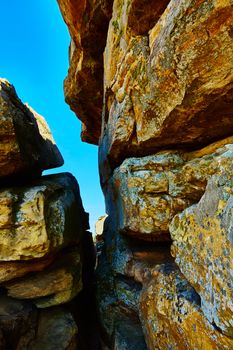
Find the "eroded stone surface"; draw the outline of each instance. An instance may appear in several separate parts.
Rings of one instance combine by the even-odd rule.
[[[113,0],[90,0],[86,1],[82,0],[78,2],[74,0],[58,0],[59,6],[72,38],[70,49],[70,66],[68,76],[65,81],[64,88],[66,101],[72,109],[81,120],[83,124],[82,133],[82,140],[91,143],[98,144],[101,130],[101,117],[103,97],[103,53],[106,42],[108,23],[111,16],[112,6]]]
[[[73,317],[71,313],[67,310],[60,307],[55,307],[46,310],[42,310],[39,315],[38,324],[37,335],[35,340],[32,345],[32,349],[39,350],[76,350],[78,345],[77,340],[78,329]]]
[[[28,106],[22,103],[18,97],[14,88],[6,79],[0,79],[0,179],[21,174],[27,175],[27,177],[38,175],[43,170],[60,166],[63,164],[63,159],[54,141],[50,131],[43,117],[39,115]]]
[[[0,343],[0,347],[2,350],[15,349],[23,350],[24,349],[31,349],[30,345],[34,338],[36,334],[37,320],[37,311],[35,307],[32,303],[13,299],[4,295],[0,295],[0,328],[1,332]]]
[[[57,251],[64,247],[75,244],[79,242],[87,225],[87,220],[80,197],[78,185],[74,177],[67,173],[55,175],[46,176],[34,182],[29,186],[21,187],[15,187],[1,190],[0,195],[0,203],[1,207],[0,218],[0,243],[1,247],[0,254],[0,261],[26,260],[40,258],[46,255]]]
[[[140,300],[140,318],[142,323],[147,344],[149,350],[161,349],[162,350],[211,350],[215,349],[222,350],[224,349],[229,350],[233,347],[233,340],[223,335],[210,324],[204,316],[200,307],[200,298],[184,277],[175,266],[166,264],[154,272],[154,278],[144,288]]]
[[[49,307],[54,305],[63,304],[73,299],[82,289],[82,274],[81,276],[82,266],[80,257],[80,253],[77,249],[73,251],[57,257],[56,261],[43,271],[32,274],[23,278],[14,280],[4,284],[8,291],[8,295],[17,299],[32,299],[36,306],[40,308]]]
[[[172,219],[175,215],[191,205],[199,201],[205,190],[207,181],[212,175],[217,174],[232,167],[233,153],[233,148],[232,143],[227,143],[233,141],[232,136],[209,146],[201,150],[192,152],[172,151],[166,151],[158,153],[154,155],[140,158],[130,158],[124,161],[122,165],[114,171],[113,176],[105,188],[106,192],[107,213],[111,217],[112,225],[117,233],[119,231],[128,235],[148,240],[164,241],[169,240],[169,225]]]
[[[50,255],[52,256],[47,256],[42,258],[30,260],[20,261],[1,261],[0,264],[0,283],[6,282],[13,279],[21,277],[31,272],[42,271],[54,261],[55,257],[54,255]]]
[[[104,60],[105,93],[103,133],[100,148],[100,169],[103,174],[106,167],[110,162],[110,168],[115,168],[121,161],[130,156],[139,155],[147,155],[162,147],[181,145],[203,145],[222,137],[231,135],[233,131],[232,120],[233,106],[232,99],[233,77],[232,57],[233,53],[232,28],[233,16],[231,0],[223,1],[210,0],[198,1],[194,0],[170,1],[166,9],[167,1],[158,2],[152,1],[148,6],[155,17],[152,22],[144,21],[152,27],[144,29],[140,19],[146,18],[146,12],[137,12],[137,6],[133,11],[131,5],[134,1],[114,0],[113,13],[109,28]],[[134,12],[137,13],[139,26],[130,24],[135,17]],[[160,19],[156,15],[156,5],[159,15],[164,8],[165,10]]]
[[[141,288],[141,284],[123,275],[117,275],[112,271],[106,255],[105,248],[99,258],[99,262],[97,272],[97,300],[100,313],[100,319],[104,338],[109,346],[120,350],[122,345],[122,349],[128,349],[133,350],[146,349],[146,347],[142,331],[138,317],[138,311],[139,297]]]
[[[223,171],[221,175],[213,177],[209,182],[205,193],[198,204],[190,207],[174,218],[170,227],[171,234],[173,241],[172,253],[176,257],[176,261],[186,278],[194,287],[201,297],[203,311],[210,322],[216,324],[221,331],[229,336],[233,337],[233,305],[232,301],[233,281],[232,277],[233,265],[233,253],[232,246],[233,242],[232,227],[233,197],[233,186],[232,179],[233,171],[232,166]]]

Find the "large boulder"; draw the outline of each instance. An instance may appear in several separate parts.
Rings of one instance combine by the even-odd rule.
[[[112,225],[116,232],[120,232],[133,237],[149,240],[165,241],[170,239],[169,230],[169,224],[175,215],[191,205],[199,201],[205,190],[208,179],[213,175],[230,168],[233,160],[233,138],[230,137],[197,151],[192,152],[172,151],[163,151],[154,155],[138,158],[130,158],[125,160],[120,167],[115,170],[110,180],[106,182],[104,187],[106,195],[107,212],[112,221]]]
[[[14,88],[6,79],[0,79],[0,180],[9,179],[9,176],[15,177],[20,174],[29,177],[34,177],[42,172],[42,170],[53,168],[63,165],[63,159],[54,141],[50,131],[43,117],[38,114],[28,106],[22,103],[18,97]]]
[[[233,266],[233,201],[233,185],[232,181],[233,169],[232,166],[227,169],[222,169],[222,174],[212,178],[209,182],[205,193],[197,205],[193,205],[174,218],[170,226],[171,234],[173,241],[172,253],[183,274],[192,285],[201,297],[201,301],[203,312],[210,322],[214,324],[224,333],[233,338],[233,302],[232,298],[233,284],[232,274]]]
[[[46,176],[31,183],[24,187],[16,187],[2,189],[0,192],[0,203],[1,207],[0,218],[0,261],[30,260],[36,258],[41,258],[46,255],[53,254],[64,247],[78,244],[87,226],[87,218],[83,208],[79,192],[79,187],[74,177],[70,174],[66,173],[61,174]]]
[[[149,350],[159,349],[160,350],[205,350],[209,349],[214,350],[230,350],[233,346],[233,340],[224,335],[206,320],[200,307],[200,299],[198,295],[184,277],[174,265],[165,264],[154,271],[154,276],[148,284],[144,286],[140,300],[140,316],[147,344]]]
[[[101,173],[108,163],[112,169],[130,156],[148,155],[157,150],[169,146],[199,146],[232,134],[233,130],[232,118],[233,112],[232,94],[233,82],[233,64],[231,58],[233,54],[232,27],[233,16],[231,0],[224,1],[206,0],[202,1],[184,0],[179,1],[175,0],[167,1],[137,1],[137,6],[133,6],[135,0],[126,1],[114,0],[112,19],[109,25],[107,42],[104,57],[104,89],[103,130],[100,146],[100,153]],[[137,17],[137,24],[133,23]],[[147,8],[150,21],[147,17]]]

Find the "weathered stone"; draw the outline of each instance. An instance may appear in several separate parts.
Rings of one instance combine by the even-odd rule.
[[[117,349],[144,350],[146,347],[140,324],[138,317],[138,307],[141,285],[133,280],[122,275],[114,276],[111,270],[111,265],[109,264],[104,249],[100,257],[97,272],[97,279],[98,283],[97,288],[97,298],[103,334],[107,344],[111,348]]]
[[[98,237],[96,236],[101,236],[103,234],[104,226],[105,221],[107,217],[107,215],[104,215],[100,217],[99,218],[96,222],[95,225],[95,237],[98,241]]]
[[[82,0],[78,2],[74,0],[58,0],[59,6],[70,33],[72,39],[70,47],[70,66],[68,76],[65,81],[64,88],[66,101],[83,123],[82,136],[82,140],[91,143],[98,144],[101,130],[101,118],[103,95],[103,53],[106,42],[108,23],[111,16],[112,6],[113,0],[90,0],[86,1]]]
[[[1,333],[0,346],[1,350],[16,349],[18,350],[31,349],[30,345],[35,336],[36,332],[37,324],[37,311],[35,307],[31,303],[23,301],[16,300],[6,296],[2,295],[0,297],[0,327]]]
[[[78,185],[74,177],[66,172],[62,174],[47,176],[33,182],[28,186],[1,190],[0,195],[0,204],[1,208],[0,217],[0,260],[6,261],[19,260],[27,260],[36,258],[40,258],[48,254],[54,253],[64,247],[76,244],[80,241],[82,235],[87,225],[85,215],[80,197]]]
[[[22,103],[18,97],[14,88],[6,79],[0,79],[0,178],[2,179],[11,176],[16,176],[20,174],[30,177],[40,174],[43,170],[60,166],[63,164],[63,159],[58,149],[55,144],[49,129],[43,117],[39,115],[30,108]]]
[[[200,307],[200,299],[195,291],[175,266],[167,264],[154,271],[154,278],[144,288],[140,300],[140,316],[147,344],[149,350],[161,349],[162,350],[191,350],[195,349],[200,350],[224,350],[222,349],[230,350],[233,346],[233,340],[225,336],[209,323],[204,316]]]
[[[0,264],[0,283],[6,282],[13,279],[21,277],[31,272],[34,272],[43,270],[52,263],[55,258],[54,254],[53,256],[48,256],[38,259],[29,260],[23,261],[1,261]]]
[[[36,306],[40,308],[50,307],[54,305],[63,304],[73,299],[82,289],[82,278],[81,274],[82,268],[80,256],[80,252],[76,250],[57,257],[57,260],[52,264],[46,270],[32,274],[23,278],[8,282],[4,285],[7,289],[9,296],[19,299],[32,299]]]
[[[142,332],[141,326],[138,320],[132,320],[132,319],[128,317],[123,315],[119,315],[119,319],[117,321],[115,325],[115,330],[112,349],[117,350],[147,350],[147,345],[146,347],[144,336]]]
[[[105,100],[104,106],[103,133],[100,148],[100,165],[101,173],[105,173],[108,162],[111,169],[119,165],[121,161],[130,156],[147,155],[162,147],[177,145],[181,147],[207,144],[217,139],[231,135],[233,131],[232,117],[233,109],[232,97],[233,79],[233,64],[231,58],[233,54],[232,25],[233,19],[232,4],[231,0],[222,1],[210,0],[199,1],[195,0],[170,1],[165,11],[157,22],[158,16],[165,7],[168,1],[151,1],[148,7],[155,17],[152,21],[148,22],[144,10],[137,12],[138,8],[132,6],[133,1],[114,0],[113,13],[109,28],[104,58]],[[138,26],[130,23],[138,16]]]
[[[216,325],[224,333],[233,337],[233,299],[232,297],[233,285],[232,273],[233,269],[233,252],[232,248],[233,240],[232,230],[233,197],[233,184],[232,180],[233,168],[229,166],[227,169],[222,168],[222,174],[218,176],[214,176],[209,182],[205,193],[198,204],[192,206],[174,218],[170,227],[173,244],[172,252],[182,272],[201,297],[202,307],[204,313],[210,322]]]
[[[73,317],[71,313],[65,309],[61,307],[55,307],[49,309],[40,311],[38,322],[37,335],[35,340],[32,345],[31,349],[36,350],[76,350],[78,345],[77,342],[77,337],[78,329]]]
[[[150,276],[151,270],[158,264],[164,263],[173,259],[170,253],[170,243],[162,243],[154,242],[156,243],[136,240],[120,234],[118,231],[114,231],[113,227],[114,227],[109,217],[108,217],[105,223],[105,227],[103,237],[103,242],[97,242],[97,248],[100,252],[99,254],[104,250],[106,254],[106,258],[111,268],[113,275],[122,275],[143,284]]]
[[[205,191],[207,181],[213,174],[217,174],[224,169],[229,169],[232,167],[233,153],[233,145],[227,142],[233,142],[232,136],[209,146],[201,150],[192,152],[170,151],[164,151],[151,156],[139,158],[131,158],[124,161],[120,167],[115,170],[113,176],[106,186],[106,196],[107,212],[111,219],[116,232],[121,232],[131,236],[148,240],[166,241],[170,239],[169,230],[169,225],[172,219],[175,215],[199,200]]]

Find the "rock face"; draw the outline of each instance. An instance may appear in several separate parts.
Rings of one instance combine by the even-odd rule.
[[[82,317],[77,317],[80,294],[84,286],[87,295],[93,286],[95,258],[92,245],[86,246],[87,236],[90,242],[90,234],[86,231],[89,227],[88,222],[88,215],[84,210],[80,196],[78,183],[70,173],[62,173],[54,175],[40,176],[42,170],[64,164],[63,160],[56,146],[46,123],[42,117],[20,101],[12,85],[5,80],[0,80],[0,194],[0,350],[41,350],[67,350],[86,349],[85,342],[81,342],[83,335],[83,313],[79,312]],[[86,271],[88,264],[87,255],[94,260],[89,268],[90,273],[86,277]],[[90,318],[96,315],[96,309],[89,310]],[[87,307],[87,300],[82,300],[83,307]],[[92,328],[97,327],[95,318]],[[83,267],[83,258],[87,266]],[[90,337],[96,339],[96,334]]]
[[[26,349],[42,349],[75,350],[77,347],[77,336],[78,330],[72,315],[67,309],[60,307],[53,308],[46,310],[37,311],[35,307],[31,303],[17,300],[8,297],[0,296],[0,324],[1,334],[0,345],[2,350],[13,349],[17,349],[21,350]]]
[[[140,317],[144,329],[148,347],[149,350],[160,349],[186,350],[201,349],[216,349],[220,350],[227,349],[231,349],[233,345],[233,340],[223,335],[210,324],[204,316],[200,307],[200,298],[184,277],[175,266],[167,264],[160,267],[156,272],[155,277],[145,286],[140,299]]]
[[[12,176],[17,176],[23,174],[28,177],[32,177],[41,173],[43,170],[56,167],[63,165],[63,159],[55,143],[48,127],[43,117],[38,114],[28,106],[23,104],[18,97],[14,88],[6,79],[0,79],[0,179],[2,180],[7,177]]]
[[[195,145],[206,144],[216,139],[232,134],[232,85],[233,81],[231,56],[233,52],[233,44],[231,35],[233,14],[231,1],[200,1],[184,0],[177,2],[176,0],[159,2],[153,1],[137,1],[137,5],[133,6],[135,1],[114,0],[113,13],[110,23],[104,57],[104,122],[100,148],[100,155],[101,168],[106,166],[104,162],[109,162],[112,169],[128,156],[149,154],[162,147]],[[134,23],[135,17],[140,17],[141,22]],[[153,17],[149,22],[147,16]],[[144,7],[145,2],[149,8]],[[164,9],[163,15],[159,16]]]
[[[134,350],[150,349],[169,350],[229,350],[233,348],[232,261],[232,212],[233,112],[233,0],[139,0],[87,1],[57,0],[70,32],[72,40],[70,48],[70,68],[65,84],[66,100],[83,122],[83,140],[99,144],[99,165],[101,184],[105,196],[107,217],[97,239],[97,301],[99,310],[100,330],[103,349]]]
[[[173,219],[170,230],[173,241],[172,253],[176,257],[176,261],[181,270],[199,294],[201,298],[202,306],[203,311],[209,321],[217,326],[225,334],[233,337],[233,308],[232,299],[233,281],[232,277],[233,263],[233,253],[232,246],[233,242],[232,229],[232,215],[233,211],[232,207],[233,199],[232,176],[232,167],[224,171],[221,175],[213,177],[209,182],[205,193],[197,205],[192,206],[184,211]]]
[[[85,214],[82,205],[76,180],[69,174],[63,174],[47,176],[35,181],[30,187],[15,187],[8,189],[4,189],[0,194],[1,211],[0,216],[0,242],[1,246],[0,257],[0,261],[19,260],[24,260],[38,258],[51,254],[67,246],[74,244],[78,244],[84,231],[87,227]],[[10,234],[14,231],[14,235]]]
[[[90,0],[86,1],[82,0],[78,2],[74,0],[57,0],[65,21],[68,27],[72,39],[69,52],[70,64],[69,73],[64,85],[65,95],[66,101],[82,122],[82,140],[91,143],[98,144],[101,130],[101,117],[103,94],[103,82],[102,78],[103,74],[103,53],[106,39],[108,23],[111,16],[112,8],[112,0]]]

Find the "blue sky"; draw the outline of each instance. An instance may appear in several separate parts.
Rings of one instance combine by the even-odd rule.
[[[67,171],[71,172],[77,179],[79,183],[83,202],[86,211],[90,212],[90,221],[92,232],[96,221],[104,212],[104,200],[99,184],[97,153],[97,146],[82,143],[80,139],[80,122],[64,101],[63,90],[63,81],[68,71],[68,57],[69,33],[60,13],[56,0],[17,0],[13,2],[8,0],[0,0],[1,9],[0,14],[1,25],[0,68],[0,76],[8,79],[15,87],[18,94],[22,101],[26,102],[47,120],[56,142],[65,160],[65,165],[48,173]]]

